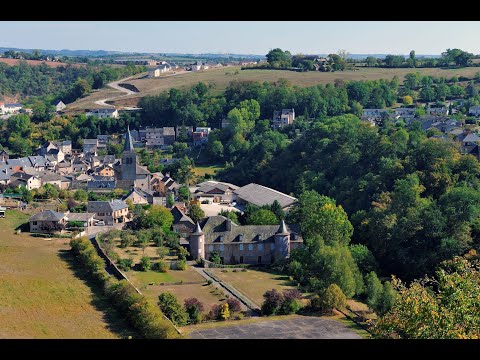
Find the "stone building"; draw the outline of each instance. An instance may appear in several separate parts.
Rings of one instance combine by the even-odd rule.
[[[189,235],[189,243],[190,253],[193,258],[200,258],[208,260],[213,252],[216,251],[220,254],[221,261],[225,264],[270,264],[280,259],[289,257],[291,250],[303,245],[303,240],[300,236],[298,226],[295,225],[287,226],[284,221],[279,225],[237,225],[230,220],[222,216],[214,216],[203,219],[200,224],[197,221],[196,230]]]

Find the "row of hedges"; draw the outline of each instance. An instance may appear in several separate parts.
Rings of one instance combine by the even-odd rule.
[[[98,254],[91,242],[85,237],[71,240],[70,244],[75,255],[92,278],[96,282],[102,286],[105,293],[114,305],[121,313],[125,315],[134,328],[144,337],[150,339],[158,339],[173,338],[177,336],[175,329],[169,321],[164,318],[162,312],[155,306],[148,302],[144,296],[138,293],[134,287],[126,280],[116,281],[109,276],[105,269],[105,261]]]

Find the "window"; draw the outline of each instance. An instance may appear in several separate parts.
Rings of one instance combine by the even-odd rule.
[[[296,233],[292,233],[291,235],[291,239],[293,240],[297,240],[297,234]]]
[[[221,244],[220,247],[220,251],[224,251],[224,244]]]
[[[213,245],[209,245],[209,250],[211,253],[214,249]]]
[[[37,221],[33,221],[33,223],[32,221],[33,225],[37,225]]]
[[[258,256],[257,263],[260,264],[261,264],[262,260],[262,257],[260,256]]]
[[[263,244],[258,244],[257,247],[257,251],[262,251],[263,249]]]
[[[248,250],[251,251],[253,250],[253,244],[249,244],[248,246]]]
[[[244,250],[244,245],[242,244],[240,244],[239,250],[242,251]]]
[[[243,264],[243,256],[240,256],[239,263],[242,264]]]
[[[270,250],[274,250],[275,248],[275,243],[271,243],[270,246]]]

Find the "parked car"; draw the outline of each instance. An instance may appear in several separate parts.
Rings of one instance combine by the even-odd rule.
[[[97,226],[104,226],[105,224],[105,222],[103,221],[99,221],[94,224]]]

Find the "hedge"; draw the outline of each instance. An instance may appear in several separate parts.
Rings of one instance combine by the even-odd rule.
[[[106,263],[97,253],[92,243],[85,237],[71,240],[70,244],[75,255],[91,277],[98,283],[102,284],[104,292],[108,297],[112,303],[128,320],[133,327],[137,330],[139,334],[148,339],[158,339],[173,338],[178,336],[175,329],[169,321],[164,318],[162,312],[157,307],[153,305],[126,280],[117,281],[109,276],[105,269]]]

